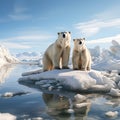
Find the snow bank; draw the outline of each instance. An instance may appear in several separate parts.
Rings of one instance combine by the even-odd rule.
[[[6,64],[11,63],[18,63],[20,61],[18,59],[13,56],[9,53],[8,49],[7,49],[4,47],[0,45],[0,67]]]
[[[57,89],[61,87],[62,88],[69,90],[77,91],[82,92],[104,92],[109,93],[111,89],[112,88],[116,89],[120,80],[116,82],[116,77],[114,76],[108,76],[107,74],[97,71],[93,70],[89,71],[83,71],[67,69],[65,70],[56,70],[48,71],[40,73],[35,74],[35,73],[30,75],[24,76],[23,77],[19,79],[19,83],[20,82],[26,83],[33,84],[33,86],[38,86],[42,88],[48,89],[52,90],[55,86],[56,84],[57,88]],[[118,76],[117,74],[116,76]],[[51,89],[50,88],[51,86]]]

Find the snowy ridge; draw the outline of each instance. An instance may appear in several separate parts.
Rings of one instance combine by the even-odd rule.
[[[118,70],[120,73],[120,45],[117,41],[113,40],[112,39],[112,44],[109,49],[100,50],[100,48],[98,47],[93,48],[95,49],[90,49],[92,57],[93,62],[92,67],[94,69],[103,71],[102,70],[112,71],[113,70]]]
[[[36,63],[41,65],[40,61],[42,60],[42,54],[41,53],[33,52],[22,52],[24,53],[20,53],[16,54],[16,58],[20,60],[21,62],[30,63]]]
[[[10,54],[9,50],[4,47],[0,45],[0,67],[6,64],[11,63],[18,63],[19,61],[19,60]]]

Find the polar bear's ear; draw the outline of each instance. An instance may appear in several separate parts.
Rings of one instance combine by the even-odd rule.
[[[82,39],[85,40],[85,38]]]
[[[69,33],[70,34],[71,34],[70,30]]]
[[[58,32],[58,36],[60,33],[61,32]]]
[[[74,42],[76,39],[73,39]]]

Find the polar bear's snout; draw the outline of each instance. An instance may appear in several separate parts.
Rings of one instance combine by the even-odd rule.
[[[65,32],[64,34],[63,32],[63,38],[67,37],[66,36]]]
[[[82,44],[82,41],[80,41],[79,44]]]

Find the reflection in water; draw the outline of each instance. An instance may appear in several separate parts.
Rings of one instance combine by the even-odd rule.
[[[9,65],[2,66],[0,69],[0,84],[4,83],[6,78],[9,77],[9,76],[13,69],[15,69],[16,66],[14,65],[9,64]]]
[[[58,90],[57,87],[53,87],[55,88],[49,91],[48,87],[42,87],[44,84],[37,84],[35,83],[40,82],[42,83],[42,80],[38,81],[30,80],[26,81],[19,81],[18,80],[19,84],[21,84],[28,87],[37,89],[38,91],[42,92],[42,96],[37,96],[42,99],[44,102],[47,108],[47,110],[46,108],[43,116],[42,116],[39,114],[40,117],[45,118],[44,114],[45,115],[47,116],[48,120],[102,120],[109,120],[109,118],[105,116],[105,113],[111,110],[112,111],[119,111],[120,102],[119,98],[114,98],[108,95],[100,94],[85,94],[83,95],[87,98],[83,101],[80,101],[80,99],[75,101],[73,97],[77,94],[75,92],[69,91],[64,90],[64,88]],[[115,120],[119,120],[119,117],[115,118],[112,118]],[[42,106],[36,106],[40,108]],[[45,82],[45,84],[48,83],[49,82]],[[56,85],[55,83],[51,85]],[[92,103],[92,107],[91,105]],[[40,101],[39,102],[40,104]]]
[[[27,86],[31,88],[35,88],[43,92],[42,97],[47,107],[47,113],[50,117],[50,120],[56,119],[59,120],[86,120],[87,115],[90,109],[91,103],[88,99],[84,101],[80,102],[81,101],[76,101],[73,99],[76,94],[77,93],[72,92],[68,92],[64,90],[57,91],[56,89],[55,89],[51,91],[48,90],[44,88],[42,88],[38,85],[35,84],[34,80],[29,82],[23,81],[19,81],[19,85],[20,84]]]
[[[106,96],[106,99],[109,100],[105,103],[108,105],[112,106],[114,108],[120,106],[120,101],[119,97],[114,97],[114,98],[110,96]]]
[[[46,104],[48,108],[47,111],[47,113],[55,119],[60,120],[58,119],[63,120],[85,120],[88,113],[90,109],[90,104],[86,104],[85,106],[77,107],[76,108],[76,104],[84,104],[84,102],[86,103],[90,103],[89,101],[85,101],[82,103],[78,103],[74,102],[71,98],[69,98],[62,96],[54,94],[43,93],[43,97],[44,101]],[[70,113],[69,109],[73,110]]]

